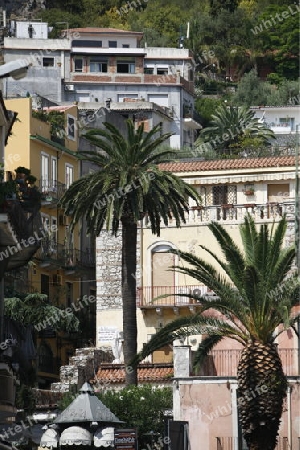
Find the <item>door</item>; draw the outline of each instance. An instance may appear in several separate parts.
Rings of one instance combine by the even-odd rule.
[[[165,246],[157,246],[152,252],[152,297],[151,301],[156,297],[161,295],[174,294],[175,292],[175,274],[173,270],[170,270],[170,267],[174,265],[175,261],[175,255],[166,252],[171,247]],[[175,295],[170,295],[153,302],[153,306],[166,305],[175,305]]]

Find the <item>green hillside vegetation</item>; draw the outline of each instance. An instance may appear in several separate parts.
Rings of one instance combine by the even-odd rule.
[[[201,72],[214,64],[215,77],[233,73],[236,81],[252,69],[258,70],[262,63],[267,64],[272,69],[273,79],[277,84],[287,79],[296,80],[299,73],[299,43],[298,39],[299,27],[299,7],[288,0],[234,0],[189,0],[189,9],[185,0],[81,0],[46,0],[46,9],[37,14],[54,27],[53,36],[58,35],[60,30],[56,22],[68,22],[69,28],[90,26],[101,27],[111,27],[144,32],[144,42],[149,46],[165,46],[178,47],[182,35],[184,47],[192,49],[198,65],[197,70]],[[188,21],[190,25],[189,39],[186,38]],[[206,50],[210,50],[211,57],[203,57]]]

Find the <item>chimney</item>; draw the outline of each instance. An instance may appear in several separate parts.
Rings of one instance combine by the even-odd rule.
[[[174,378],[185,378],[190,376],[191,357],[190,359],[191,348],[190,345],[177,345],[179,346],[174,345],[173,349],[174,353]]]

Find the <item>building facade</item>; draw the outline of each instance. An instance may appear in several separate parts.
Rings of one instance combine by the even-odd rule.
[[[143,33],[107,28],[83,28],[67,30],[61,39],[48,39],[45,27],[40,23],[23,22],[21,28],[16,21],[13,36],[5,38],[3,49],[5,61],[12,61],[20,57],[28,60],[31,65],[25,80],[6,79],[5,92],[6,97],[33,95],[38,94],[57,102],[79,102],[104,104],[108,101],[120,103],[128,99],[138,100],[157,104],[171,117],[170,130],[173,134],[170,140],[171,146],[175,148],[192,145],[201,126],[194,110],[194,84],[193,77],[195,65],[191,52],[187,49],[139,47]],[[25,28],[33,25],[35,32],[31,37]]]
[[[78,131],[72,126],[77,120],[78,111],[76,106],[54,108],[38,111],[32,110],[32,102],[30,98],[6,100],[7,107],[15,109],[18,113],[19,120],[16,124],[13,135],[6,149],[5,157],[9,162],[9,155],[18,155],[18,163],[5,167],[6,177],[14,177],[16,166],[28,167],[36,178],[35,184],[41,196],[41,221],[43,232],[43,237],[40,242],[40,246],[27,270],[6,276],[7,286],[16,292],[27,293],[37,292],[46,295],[50,304],[65,308],[72,308],[72,312],[78,311],[77,303],[83,295],[96,295],[93,282],[95,265],[93,249],[85,247],[82,251],[78,228],[70,232],[70,219],[59,206],[58,202],[70,184],[80,176],[80,163],[76,156],[78,149]],[[43,323],[37,335],[37,368],[40,386],[46,386],[59,378],[59,367],[66,362],[80,343],[77,335],[55,332],[50,324]],[[90,302],[82,312],[91,316],[85,318],[93,323],[94,315],[94,303]],[[66,131],[63,139],[57,136],[57,123]],[[86,330],[80,330],[81,336],[84,340]],[[82,283],[84,277],[88,282]]]

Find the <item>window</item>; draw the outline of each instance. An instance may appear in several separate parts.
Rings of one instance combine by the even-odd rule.
[[[73,284],[69,282],[66,282],[65,286],[66,288],[66,306],[69,307],[71,306],[73,298]]]
[[[72,47],[91,47],[93,48],[102,47],[102,41],[90,40],[73,40],[72,43]]]
[[[154,68],[149,68],[145,67],[144,70],[144,74],[154,74]]]
[[[117,41],[108,41],[108,44],[109,48],[116,48],[117,46]]]
[[[68,164],[66,164],[65,169],[65,180],[66,188],[69,188],[72,183],[73,183],[74,179],[74,169],[72,165]]]
[[[43,57],[43,67],[54,67],[54,57]]]
[[[67,134],[68,138],[75,140],[75,118],[73,116],[69,116],[68,114],[67,119]]]
[[[57,158],[52,156],[51,157],[51,181],[52,189],[55,190],[57,189]]]
[[[41,156],[41,188],[43,192],[47,191],[49,190],[50,172],[50,162],[49,155],[42,153]]]
[[[75,58],[74,61],[74,66],[75,72],[83,72],[83,58]]]
[[[38,353],[38,370],[42,372],[51,373],[53,373],[53,363],[54,359],[53,357],[53,353],[50,347],[47,343],[43,342],[42,342],[39,348]]]
[[[166,68],[157,68],[157,75],[168,75],[168,69]]]
[[[290,193],[290,188],[289,184],[268,184],[267,188],[268,200],[269,203],[281,203],[284,201],[289,199]]]
[[[49,276],[44,274],[41,274],[41,294],[43,294],[47,295],[47,298],[49,302]]]
[[[128,44],[123,44],[122,47],[124,48],[128,48],[131,46]]]
[[[57,234],[58,230],[57,223],[57,218],[53,216],[51,216],[51,229],[50,240],[50,244],[52,248],[52,251],[55,252],[57,251]]]
[[[102,72],[106,73],[107,71],[108,64],[106,59],[94,57],[91,57],[90,60],[90,72]]]
[[[122,59],[117,61],[117,73],[131,73],[131,74],[135,73],[135,61],[131,60]]]

